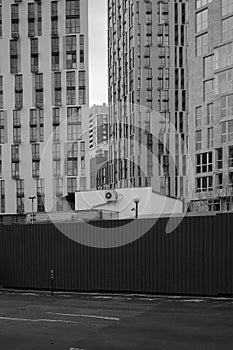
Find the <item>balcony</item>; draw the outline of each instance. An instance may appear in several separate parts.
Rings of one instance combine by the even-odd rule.
[[[228,163],[229,167],[233,167],[233,158],[229,158]]]

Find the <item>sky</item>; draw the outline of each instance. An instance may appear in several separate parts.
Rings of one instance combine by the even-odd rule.
[[[90,100],[89,105],[107,103],[107,61],[107,0],[89,0],[89,59],[90,69],[89,73],[90,85]]]

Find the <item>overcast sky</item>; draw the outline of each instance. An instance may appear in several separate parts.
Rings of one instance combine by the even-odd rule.
[[[107,0],[89,0],[89,49],[90,79],[90,107],[94,104],[102,104],[103,102],[107,102]]]

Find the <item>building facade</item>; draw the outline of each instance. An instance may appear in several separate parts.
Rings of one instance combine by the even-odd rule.
[[[86,170],[89,175],[87,179],[87,189],[96,189],[108,187],[108,179],[107,172],[106,168],[108,164],[108,130],[109,126],[108,121],[108,107],[105,103],[102,105],[94,105],[88,109],[85,110],[83,117],[83,132],[82,139],[85,143],[87,145],[86,150]]]
[[[186,25],[187,4],[185,0],[165,1],[108,0],[108,30],[109,108],[109,182],[111,188],[151,186],[154,190],[164,194],[179,197],[186,197],[186,153],[187,131],[187,103],[186,40],[187,36]]]
[[[85,143],[81,140],[82,128],[81,130],[82,109],[88,106],[89,77],[88,62],[88,0],[35,1],[23,0],[8,1],[2,0],[0,6],[0,155],[0,189],[1,193],[0,212],[20,213],[31,211],[31,203],[30,196],[35,196],[35,211],[52,210],[61,210],[61,197],[78,189],[84,190],[86,186],[85,157]]]
[[[189,2],[189,24],[188,37],[189,47],[188,51],[189,73],[189,150],[195,172],[192,196],[193,201],[192,206],[194,210],[232,210],[233,180],[233,34],[232,30],[233,18],[233,0],[227,0],[218,1],[212,0],[197,0]]]

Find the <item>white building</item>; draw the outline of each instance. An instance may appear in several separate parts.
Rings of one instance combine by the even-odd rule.
[[[85,190],[86,186],[85,153],[85,144],[81,140],[81,111],[89,105],[89,95],[88,44],[88,0],[31,1],[27,0],[4,1],[0,1],[0,121],[0,178],[1,198],[0,207],[0,212],[27,212],[31,210],[31,202],[28,196],[36,196],[35,211],[61,209],[59,198],[78,189]]]
[[[114,190],[101,190],[97,191],[75,192],[75,211],[96,210],[117,213],[119,219],[126,219],[135,217],[135,200],[138,201],[138,218],[143,217],[164,215],[181,214],[183,210],[183,204],[181,200],[174,198],[162,195],[153,191],[151,187],[144,188],[125,188]]]

